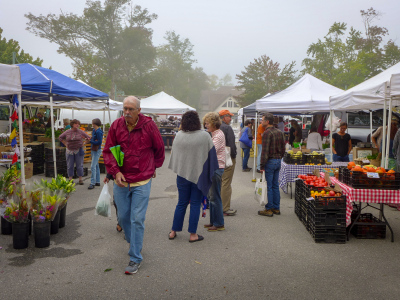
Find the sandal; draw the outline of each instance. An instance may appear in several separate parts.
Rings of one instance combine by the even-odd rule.
[[[119,224],[117,224],[116,229],[118,232],[122,232],[123,229],[122,228]]]
[[[169,234],[169,240],[174,240],[175,238],[176,236],[177,238],[177,234],[176,231],[174,237],[172,237],[170,236],[171,232]]]
[[[198,239],[194,240],[189,240],[190,243],[194,243],[195,242],[204,240],[204,237],[200,235],[198,235]]]

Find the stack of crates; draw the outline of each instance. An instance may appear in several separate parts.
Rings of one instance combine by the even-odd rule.
[[[322,190],[322,188],[311,187],[305,184],[303,180],[295,180],[295,213],[306,228],[310,233],[316,243],[346,243],[346,196],[330,196],[326,197],[318,196],[313,200],[308,200],[311,196],[311,190]]]
[[[315,200],[310,201],[310,211],[308,220],[309,222],[309,231],[316,243],[346,243],[346,195],[341,196],[335,196],[323,197],[319,196],[315,197]]]

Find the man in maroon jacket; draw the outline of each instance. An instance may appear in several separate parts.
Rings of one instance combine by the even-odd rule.
[[[131,260],[125,270],[125,274],[133,274],[137,272],[142,261],[142,257],[141,252],[143,243],[144,227],[144,222],[149,199],[152,178],[156,177],[156,168],[161,167],[165,159],[164,144],[158,128],[152,119],[141,114],[140,102],[136,97],[130,96],[124,99],[123,106],[123,110],[124,116],[113,122],[108,133],[106,143],[103,152],[103,156],[108,173],[112,175],[115,179],[114,186],[114,200],[118,208],[118,220],[124,231],[127,242],[130,243],[129,255]],[[113,154],[111,153],[110,148],[120,144],[121,150],[124,154],[123,165],[119,166]]]

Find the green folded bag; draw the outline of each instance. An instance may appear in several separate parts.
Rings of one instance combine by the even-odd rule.
[[[119,167],[121,167],[123,166],[124,154],[121,150],[121,146],[120,145],[116,145],[116,146],[110,148],[111,153],[112,153],[116,160]]]

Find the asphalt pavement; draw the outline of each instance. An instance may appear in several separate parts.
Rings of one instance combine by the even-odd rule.
[[[146,218],[143,254],[144,260],[137,274],[128,276],[123,273],[129,261],[128,246],[121,233],[116,232],[115,210],[111,219],[94,215],[94,209],[102,187],[87,190],[91,178],[85,178],[85,185],[79,186],[68,202],[66,225],[58,234],[51,236],[50,248],[40,249],[34,247],[34,237],[30,237],[29,249],[13,250],[11,236],[0,235],[0,299],[266,299],[398,299],[400,292],[399,278],[400,212],[387,206],[384,211],[395,233],[395,242],[391,243],[389,231],[385,240],[363,240],[352,237],[346,244],[316,244],[294,213],[294,199],[281,192],[281,215],[270,217],[258,216],[257,211],[262,209],[254,199],[254,184],[251,173],[241,172],[240,158],[236,167],[233,182],[232,208],[239,210],[235,216],[225,217],[225,231],[207,232],[203,225],[209,223],[209,214],[204,218],[200,218],[198,232],[206,238],[202,242],[188,243],[187,214],[183,232],[179,232],[175,240],[168,239],[177,200],[176,175],[168,169],[169,153],[167,149],[164,165],[157,172],[157,178],[153,179],[151,195]],[[37,175],[28,181],[44,178]]]

